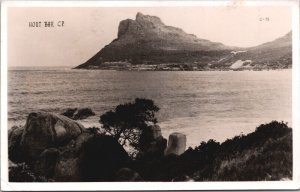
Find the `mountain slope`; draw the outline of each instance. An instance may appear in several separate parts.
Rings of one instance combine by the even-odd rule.
[[[268,43],[242,51],[244,49],[226,46],[221,43],[212,42],[208,40],[198,38],[194,35],[188,34],[181,29],[174,27],[165,25],[158,17],[154,16],[144,15],[138,12],[135,20],[127,19],[120,22],[118,30],[118,38],[113,41],[102,49],[90,59],[84,63],[76,67],[80,69],[107,69],[130,70],[139,70],[143,69],[148,70],[222,70],[252,68],[262,69],[270,67],[270,61],[272,64],[280,62],[280,64],[275,64],[280,68],[286,68],[291,66],[291,32],[284,37]]]
[[[236,63],[240,63],[241,65],[237,67],[239,69],[251,68],[252,69],[277,69],[292,68],[292,32],[288,32],[285,36],[278,38],[273,41],[262,44],[258,46],[252,47],[239,52],[233,52],[233,54],[223,58],[222,61],[215,64],[217,66],[226,66],[230,68],[235,68],[233,65]]]

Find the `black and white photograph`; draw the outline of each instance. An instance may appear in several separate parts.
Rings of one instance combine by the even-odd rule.
[[[261,183],[267,183],[266,189],[278,186],[286,188],[300,187],[294,184],[299,181],[295,150],[299,143],[295,134],[299,134],[299,108],[299,82],[295,83],[299,75],[299,14],[299,2],[295,0],[276,3],[233,1],[192,3],[152,1],[136,3],[123,1],[81,3],[51,4],[2,2],[2,13],[1,46],[2,50],[1,77],[1,180],[6,189],[17,190],[23,185],[28,187],[61,184],[71,187],[72,183],[91,183],[97,189],[110,185],[115,190],[115,183],[136,185],[144,183],[151,189],[158,189],[160,185],[154,183],[192,185],[194,189],[201,189],[201,183],[213,188],[216,183],[241,183],[241,189],[245,188],[242,183],[254,183],[249,189],[259,188]],[[39,190],[52,190],[44,187]]]

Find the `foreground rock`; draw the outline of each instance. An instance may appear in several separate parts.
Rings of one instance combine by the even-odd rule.
[[[52,113],[40,112],[35,113],[30,113],[28,117],[21,137],[20,144],[20,148],[25,156],[26,153],[26,159],[29,163],[37,159],[44,150],[48,148],[55,148],[62,145],[67,143],[78,136],[83,132],[84,127],[79,123],[68,118],[64,116]]]
[[[58,158],[54,172],[54,180],[59,181],[113,181],[115,177],[117,171],[121,168],[125,166],[129,163],[129,158],[126,152],[120,144],[116,140],[109,136],[93,135],[85,133],[80,136],[73,142],[62,150]]]
[[[55,162],[55,166],[53,169],[53,176],[54,180],[59,181],[65,182],[70,181],[76,182],[77,181],[83,181],[82,176],[80,172],[80,167],[81,149],[84,144],[94,137],[94,134],[92,134],[84,132],[85,133],[80,134],[76,139],[70,141],[67,145],[60,148],[59,150],[59,154],[56,161]]]
[[[9,146],[9,156],[10,160],[17,163],[20,162],[24,162],[32,164],[39,158],[41,153],[45,150],[49,148],[56,148],[63,145],[67,143],[78,136],[82,133],[84,128],[81,124],[66,117],[59,115],[51,113],[41,112],[35,113],[30,113],[27,119],[26,123],[24,127],[18,127],[12,128],[9,132],[8,144]]]
[[[89,108],[78,108],[80,109],[74,108],[69,108],[64,112],[61,114],[74,120],[76,120],[85,119],[91,116],[93,116],[96,114]]]
[[[9,171],[9,178],[11,182],[37,182],[54,181],[58,182],[69,181],[77,182],[88,181],[165,181],[261,181],[270,180],[277,181],[283,179],[292,179],[293,171],[293,158],[292,129],[282,122],[274,121],[268,124],[262,125],[256,128],[255,132],[229,139],[222,143],[211,140],[207,142],[203,142],[198,146],[194,148],[190,148],[180,155],[181,151],[185,149],[186,136],[180,133],[171,133],[168,147],[166,150],[166,156],[162,155],[158,156],[146,156],[131,161],[123,148],[116,140],[109,136],[100,135],[92,130],[86,129],[79,135],[75,138],[71,139],[68,143],[61,143],[55,147],[46,148],[34,159],[28,163],[10,164]],[[9,139],[9,158],[15,162],[22,162],[21,158],[25,158],[20,142],[25,132],[30,130],[27,125],[24,127],[15,127],[10,130],[8,135]],[[149,131],[150,144],[145,149],[149,150],[152,142],[157,141],[162,138],[159,127],[152,127]],[[51,113],[44,116],[53,117]],[[38,129],[32,129],[32,133]],[[32,147],[36,148],[35,144]]]
[[[158,125],[151,125],[153,126],[149,126],[147,129],[143,130],[143,131],[140,142],[142,145],[141,153],[140,155],[145,157],[156,156],[163,156],[165,148],[166,148],[167,144],[167,140],[162,136],[161,129]]]
[[[165,151],[165,155],[173,154],[177,155],[181,155],[185,151],[186,147],[186,135],[183,135],[185,134],[175,132],[175,133],[170,134],[169,138],[168,145],[167,149]]]
[[[35,172],[39,175],[42,175],[46,177],[47,178],[53,178],[55,166],[56,166],[56,162],[59,155],[60,154],[58,149],[54,148],[48,148],[41,153],[39,158],[38,159],[35,163],[34,168]]]
[[[9,159],[16,163],[26,162],[33,174],[52,180],[60,182],[67,181],[112,181],[115,179],[117,171],[127,166],[130,160],[127,153],[121,145],[112,137],[99,134],[90,129],[85,129],[82,125],[75,121],[64,116],[51,113],[41,112],[36,113],[30,113],[24,127],[13,127],[9,132]],[[13,176],[16,178],[15,171]]]
[[[19,126],[21,127],[13,126],[8,132],[8,154],[9,158],[12,162],[19,163],[24,161],[24,156],[20,146],[20,143],[24,129],[24,127]]]

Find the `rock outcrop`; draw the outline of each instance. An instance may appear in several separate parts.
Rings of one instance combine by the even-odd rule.
[[[20,142],[22,138],[22,135],[24,131],[24,127],[19,126],[21,127],[13,126],[8,132],[8,155],[10,160],[16,163],[19,163],[24,161],[24,155],[22,151],[20,146]]]
[[[9,182],[47,182],[51,181],[60,182],[73,182],[92,181],[96,182],[105,181],[220,181],[266,181],[264,180],[276,181],[286,179],[292,179],[293,173],[292,169],[293,165],[292,144],[292,129],[282,122],[272,121],[274,122],[257,127],[255,131],[247,135],[237,136],[222,143],[211,140],[207,142],[203,142],[198,146],[194,148],[190,148],[183,153],[186,143],[186,136],[181,133],[172,133],[169,138],[168,147],[165,151],[165,155],[148,155],[152,153],[149,151],[141,158],[137,158],[130,160],[126,152],[116,139],[106,135],[102,135],[92,130],[86,129],[79,135],[65,144],[61,142],[59,146],[46,148],[36,158],[32,158],[30,162],[25,158],[20,142],[25,131],[29,131],[28,126],[22,127],[13,127],[9,132],[9,158],[17,164],[10,162],[9,173]],[[145,145],[147,152],[151,147],[153,142],[162,139],[160,127],[154,125],[149,127],[148,138],[151,144]],[[43,116],[57,117],[56,115],[50,114],[44,114]],[[157,148],[153,151],[160,152]],[[38,129],[32,129],[33,133]],[[271,163],[269,159],[275,159]],[[33,145],[35,151],[36,146]]]
[[[63,115],[74,120],[78,120],[85,119],[91,116],[93,116],[96,114],[89,108],[67,108],[69,109],[65,109],[67,110],[61,114]]]
[[[131,64],[142,64],[173,63],[182,63],[188,61],[185,59],[191,60],[192,57],[194,61],[196,51],[199,55],[202,51],[202,56],[204,52],[211,51],[215,53],[232,49],[220,43],[213,42],[203,39],[198,38],[194,35],[188,34],[181,29],[174,27],[165,25],[161,20],[161,19],[155,16],[144,15],[141,13],[137,13],[135,20],[127,19],[120,22],[118,30],[118,38],[114,40],[108,45],[101,50],[93,57],[83,64],[75,68],[94,68],[103,66],[110,62],[127,62]]]
[[[50,148],[55,148],[67,143],[78,136],[83,132],[84,127],[79,123],[68,118],[64,116],[52,113],[40,112],[35,113],[30,113],[28,117],[23,131],[20,142],[20,148],[25,156],[26,153],[26,160],[29,164],[36,160],[45,149]]]
[[[35,163],[33,168],[36,174],[45,176],[47,178],[53,178],[56,165],[57,159],[59,155],[60,154],[58,149],[54,148],[49,148],[47,149],[46,149],[41,153],[39,158],[38,159]]]
[[[145,157],[156,156],[162,156],[167,145],[167,140],[162,136],[161,129],[158,125],[153,125],[151,126],[150,126],[146,129],[143,130],[140,141],[141,148],[140,155]]]
[[[24,127],[13,127],[9,132],[9,159],[16,163],[20,163],[24,162],[29,166],[31,171],[38,176],[48,179],[61,182],[97,181],[113,181],[116,177],[117,170],[127,166],[130,161],[127,153],[124,149],[113,137],[102,135],[84,128],[83,126],[75,121],[64,116],[51,113],[41,112],[36,113],[30,113]]]
[[[82,179],[80,171],[79,162],[80,161],[79,157],[79,153],[78,151],[66,148],[67,149],[62,150],[56,162],[56,165],[54,169],[54,180],[64,182],[72,182],[81,181]]]
[[[181,155],[185,151],[186,147],[186,135],[185,135],[181,133],[176,132],[169,135],[168,146],[165,151],[165,155],[173,154],[177,155]]]

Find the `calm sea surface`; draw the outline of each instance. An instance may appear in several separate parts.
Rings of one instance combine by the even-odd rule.
[[[176,72],[153,72],[149,71],[141,72],[124,71],[78,70],[73,70],[65,68],[15,68],[8,71],[9,128],[13,125],[24,125],[28,113],[36,111],[47,111],[59,113],[69,107],[90,107],[97,115],[80,122],[85,126],[101,126],[98,122],[100,115],[121,103],[133,101],[136,97],[151,98],[161,109],[158,115],[159,123],[162,128],[163,135],[167,137],[172,132],[182,132],[187,135],[188,145],[193,146],[197,145],[202,141],[212,139],[223,141],[236,135],[244,134],[254,131],[259,124],[269,122],[273,120],[283,121],[291,123],[292,109],[292,87],[292,70],[274,71],[236,71]]]

